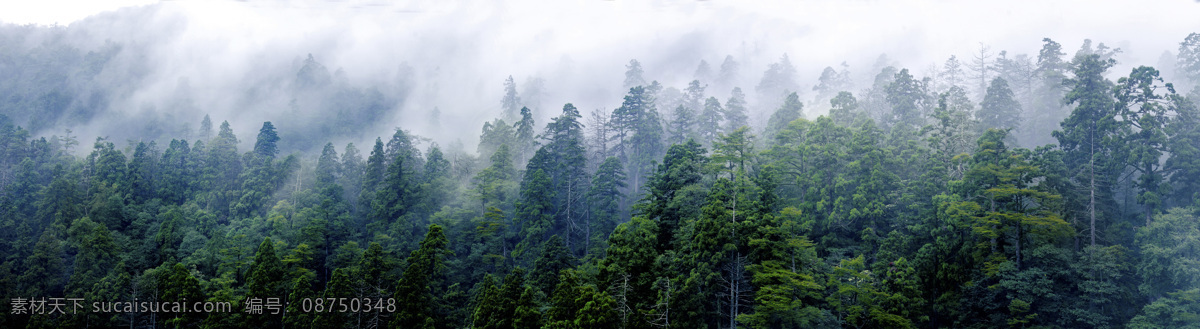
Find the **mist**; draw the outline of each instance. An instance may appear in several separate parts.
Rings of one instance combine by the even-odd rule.
[[[809,119],[824,113],[829,104],[814,104],[812,88],[824,67],[846,63],[855,80],[853,93],[870,86],[880,54],[885,54],[893,66],[910,69],[918,78],[953,55],[966,62],[985,44],[993,51],[1036,56],[1043,37],[1059,41],[1069,55],[1087,38],[1121,50],[1111,74],[1122,75],[1137,65],[1157,65],[1164,52],[1175,52],[1183,37],[1200,28],[1200,3],[1162,0],[1136,4],[1088,1],[967,3],[946,1],[888,2],[866,1],[841,2],[747,3],[728,1],[580,1],[548,3],[529,1],[465,4],[422,1],[399,4],[377,1],[321,2],[169,2],[118,8],[57,25],[4,23],[2,45],[13,52],[36,52],[51,45],[74,48],[79,62],[99,63],[92,74],[69,76],[55,83],[78,92],[64,111],[87,108],[87,115],[56,115],[51,122],[35,122],[36,115],[7,114],[40,136],[61,135],[69,128],[86,146],[98,136],[121,142],[194,135],[206,113],[217,124],[228,121],[246,149],[263,121],[275,122],[287,151],[312,151],[327,142],[365,144],[399,127],[443,145],[460,142],[471,151],[483,122],[499,117],[504,80],[511,75],[540,126],[571,102],[583,112],[618,107],[626,90],[622,86],[626,66],[632,58],[643,64],[645,80],[684,89],[703,59],[716,72],[727,55],[739,62],[737,85],[750,97],[752,123],[760,123],[772,110],[753,91],[767,67],[786,53],[797,70],[797,83]],[[312,55],[317,82],[297,78]],[[725,100],[730,92],[710,87],[705,94]],[[543,90],[532,91],[526,86],[540,78]],[[1,70],[12,72],[21,66],[10,60]],[[325,123],[335,110],[341,118]],[[1171,69],[1161,68],[1169,82]]]

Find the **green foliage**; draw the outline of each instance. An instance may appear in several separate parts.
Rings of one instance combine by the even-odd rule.
[[[255,254],[253,263],[247,275],[246,284],[247,298],[259,298],[264,301],[268,298],[278,298],[283,301],[287,296],[286,285],[291,282],[285,275],[284,265],[275,252],[275,246],[270,238],[266,238],[259,246]],[[282,314],[272,315],[265,312],[261,314],[251,315],[246,318],[253,324],[261,326],[281,326]]]
[[[1019,128],[1021,124],[1021,106],[1015,97],[1013,92],[1009,87],[1009,83],[1002,78],[997,77],[991,81],[984,99],[981,103],[978,115],[981,127],[985,129],[1011,129],[1015,130]]]
[[[794,92],[787,95],[781,107],[776,110],[769,119],[763,135],[772,138],[781,130],[794,120],[804,118],[803,111],[803,104],[801,103],[797,94]]]
[[[1190,290],[1170,293],[1167,297],[1159,299],[1145,306],[1141,314],[1133,318],[1129,324],[1129,328],[1200,328],[1200,289],[1192,289]]]
[[[865,327],[914,328],[914,323],[899,314],[900,309],[912,306],[896,303],[901,301],[904,296],[897,293],[890,293],[880,288],[881,280],[878,275],[865,268],[863,256],[842,260],[830,275],[827,285],[832,291],[827,299],[835,314],[848,325],[855,327]]]
[[[746,108],[745,96],[740,88],[735,87],[732,91],[730,98],[726,101],[723,114],[726,121],[725,128],[726,132],[730,132],[739,128],[749,125],[749,121]]]
[[[859,107],[858,102],[851,92],[844,91],[840,91],[837,95],[830,99],[831,107],[829,117],[838,125],[844,127],[854,126],[862,121],[866,119],[865,115]]]
[[[904,130],[917,130],[924,125],[924,112],[928,103],[924,82],[915,79],[906,69],[901,69],[894,77],[893,81],[886,86],[886,100],[891,106],[892,112],[884,117],[883,124],[887,127],[894,129],[898,128]]]
[[[733,93],[724,105],[698,79],[681,90],[643,79],[640,63],[630,62],[628,91],[619,109],[593,112],[586,136],[579,112],[571,103],[543,127],[535,126],[533,109],[521,106],[513,79],[507,79],[501,118],[485,123],[475,155],[456,142],[444,147],[399,128],[386,144],[378,137],[365,161],[352,143],[339,155],[333,144],[313,141],[304,130],[281,132],[264,122],[251,151],[242,153],[229,121],[215,129],[206,115],[196,141],[156,139],[122,145],[100,138],[80,157],[75,135],[30,138],[46,130],[26,130],[0,114],[0,285],[5,297],[78,297],[102,301],[231,301],[234,313],[98,313],[79,316],[0,315],[0,327],[33,327],[544,328],[793,328],[1196,327],[1200,244],[1195,207],[1200,188],[1200,112],[1153,68],[1141,66],[1114,83],[1104,78],[1114,51],[1089,44],[1069,63],[1059,44],[1046,38],[1035,69],[1028,56],[999,57],[991,69],[999,73],[979,105],[973,103],[950,61],[937,78],[919,78],[882,57],[874,84],[855,99],[845,69],[823,72],[814,101],[830,100],[830,115],[806,120],[787,57],[772,66],[760,84],[758,109],[774,109],[761,144],[753,134],[731,56],[713,84]],[[321,93],[356,94],[310,57],[292,85],[298,114]],[[72,90],[39,91],[31,108],[51,119],[21,119],[43,128],[82,104]],[[395,311],[304,312],[305,298],[365,298],[395,301]],[[253,297],[287,301],[285,314],[244,315],[239,306]],[[1052,124],[1061,122],[1058,144],[1031,150],[1013,147],[1016,134],[1026,146],[1048,143]],[[337,103],[335,121],[343,121],[358,105]],[[15,98],[0,105],[0,111],[29,101]],[[678,110],[666,121],[657,108]]]
[[[1122,141],[1124,154],[1116,155],[1139,174],[1132,185],[1140,190],[1136,200],[1145,207],[1144,216],[1147,226],[1155,213],[1161,211],[1165,197],[1169,192],[1169,186],[1165,182],[1161,160],[1165,152],[1168,139],[1165,127],[1168,122],[1169,100],[1176,97],[1173,86],[1166,85],[1167,92],[1163,94],[1156,94],[1157,89],[1162,88],[1162,79],[1158,77],[1158,71],[1150,67],[1143,66],[1133,69],[1129,77],[1123,77],[1119,79],[1115,88],[1116,105],[1123,124],[1119,137]]]
[[[1141,252],[1141,258],[1136,270],[1137,274],[1141,279],[1140,291],[1151,298],[1160,298],[1171,292],[1188,290],[1200,287],[1200,256],[1195,251],[1200,249],[1200,224],[1193,210],[1174,208],[1163,214],[1158,215],[1149,225],[1138,230],[1136,240]]]
[[[1077,185],[1084,187],[1089,195],[1087,213],[1090,244],[1094,246],[1097,233],[1096,222],[1098,218],[1112,212],[1105,209],[1112,197],[1110,192],[1120,168],[1116,139],[1120,126],[1116,119],[1115,103],[1111,95],[1112,83],[1103,76],[1104,72],[1116,62],[1109,60],[1103,60],[1097,55],[1080,57],[1075,66],[1075,78],[1066,81],[1072,88],[1063,101],[1077,105],[1070,116],[1061,123],[1062,130],[1053,132],[1064,152],[1064,161],[1067,166],[1073,168],[1082,168],[1073,179]]]
[[[552,235],[549,239],[542,247],[542,253],[534,263],[534,270],[532,276],[532,286],[539,290],[546,295],[550,295],[558,284],[559,271],[573,268],[575,261],[564,245],[562,239],[556,235]]]
[[[587,251],[589,255],[594,253],[602,255],[605,248],[605,238],[617,227],[624,215],[620,208],[625,196],[622,191],[625,187],[626,176],[619,159],[615,157],[608,157],[598,168],[592,179],[591,186],[588,196],[592,221],[588,229],[592,232],[588,238],[589,247]]]
[[[259,156],[267,158],[274,158],[278,151],[277,143],[280,139],[277,134],[274,127],[271,122],[268,121],[263,123],[256,140],[253,152]]]
[[[441,328],[447,324],[446,311],[439,308],[439,292],[444,291],[442,276],[445,270],[444,260],[449,252],[446,246],[447,240],[441,227],[435,224],[430,224],[429,230],[421,244],[419,249],[413,251],[407,260],[408,266],[399,282],[395,298],[397,305],[397,312],[393,321],[393,325],[405,328]]]

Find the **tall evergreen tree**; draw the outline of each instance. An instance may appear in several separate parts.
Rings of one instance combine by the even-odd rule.
[[[199,139],[203,140],[207,140],[211,138],[213,133],[213,124],[209,115],[206,113],[200,124],[199,133]]]
[[[924,125],[924,120],[926,100],[926,95],[923,84],[908,73],[908,69],[901,69],[895,76],[894,81],[886,86],[886,99],[891,106],[892,112],[885,119],[883,123],[893,129],[898,128],[915,131]]]
[[[522,107],[520,111],[521,119],[514,124],[515,134],[515,141],[516,161],[518,166],[523,165],[532,155],[536,148],[535,133],[535,125],[531,110],[527,107]]]
[[[980,110],[977,116],[981,124],[980,128],[985,129],[1011,129],[1015,130],[1020,127],[1021,121],[1021,105],[1016,99],[1006,80],[1002,78],[998,77],[991,81],[983,100],[980,104]]]
[[[625,79],[623,84],[624,88],[632,88],[646,85],[646,81],[643,77],[643,70],[641,64],[635,59],[631,59],[628,65],[626,65]]]
[[[274,244],[270,238],[265,238],[256,251],[253,262],[247,276],[246,283],[247,298],[258,298],[265,303],[265,298],[278,298],[282,300],[286,297],[285,286],[290,280],[286,277],[283,263],[276,254]],[[263,314],[251,314],[246,318],[251,324],[266,327],[277,327],[282,325],[283,311],[276,315],[264,309]]]
[[[1073,178],[1077,184],[1087,191],[1088,197],[1086,215],[1090,245],[1095,246],[1097,233],[1096,223],[1098,218],[1112,212],[1104,210],[1105,206],[1111,204],[1111,192],[1116,178],[1119,163],[1113,161],[1117,151],[1114,142],[1120,124],[1115,120],[1114,102],[1111,92],[1113,84],[1102,75],[1115,61],[1102,61],[1098,55],[1081,57],[1075,65],[1075,78],[1068,80],[1071,89],[1064,100],[1076,106],[1069,117],[1061,123],[1062,130],[1053,133],[1066,154],[1064,160],[1068,167],[1081,168],[1078,175]]]
[[[1169,100],[1174,97],[1173,85],[1164,85],[1158,71],[1150,67],[1142,66],[1132,70],[1130,77],[1123,77],[1118,80],[1115,90],[1117,113],[1122,119],[1119,140],[1113,142],[1123,144],[1125,154],[1115,155],[1129,165],[1138,175],[1133,184],[1140,191],[1137,197],[1137,202],[1145,207],[1143,215],[1148,226],[1153,215],[1162,210],[1163,202],[1168,192],[1161,160],[1165,152],[1168,141],[1166,129],[1170,107]],[[1156,93],[1157,89],[1165,87],[1165,92]]]
[[[829,116],[836,124],[846,127],[850,127],[866,119],[866,115],[859,108],[857,99],[850,92],[842,91],[830,99],[831,107]]]
[[[718,87],[723,90],[740,82],[740,73],[739,64],[731,55],[727,55],[722,62],[715,82]]]
[[[263,123],[256,140],[256,142],[253,150],[256,155],[267,158],[274,158],[278,152],[277,143],[280,139],[276,133],[275,128],[271,122],[268,121]]]
[[[1070,64],[1064,60],[1065,55],[1060,44],[1048,38],[1043,38],[1043,48],[1039,51],[1035,71],[1037,88],[1034,92],[1033,106],[1029,110],[1025,120],[1028,124],[1025,128],[1026,132],[1021,136],[1032,136],[1029,145],[1042,145],[1057,142],[1057,140],[1044,137],[1059,129],[1058,123],[1062,122],[1070,113],[1064,106],[1064,97],[1066,93],[1064,82]]]
[[[504,95],[501,101],[502,116],[508,120],[517,120],[519,115],[518,111],[522,104],[520,97],[517,93],[516,84],[514,81],[512,76],[510,74],[504,82],[504,88],[505,90]]]
[[[804,118],[803,109],[803,104],[801,103],[797,94],[793,92],[787,95],[783,103],[772,115],[763,133],[763,135],[771,139],[781,130],[791,122],[797,119]]]
[[[559,272],[574,267],[575,259],[563,244],[563,240],[556,235],[552,235],[543,246],[541,254],[534,263],[534,270],[532,273],[531,283],[533,287],[548,295],[552,293],[555,286],[559,285]]]
[[[768,68],[764,73],[762,79],[755,89],[764,101],[765,108],[771,108],[777,106],[780,99],[787,98],[790,93],[795,93],[800,91],[796,79],[797,71],[790,61],[788,56],[785,52],[778,62],[770,64]]]
[[[447,247],[447,240],[442,228],[436,224],[431,224],[425,238],[421,241],[419,249],[413,251],[407,260],[408,266],[400,280],[396,294],[397,312],[392,325],[404,328],[446,328],[449,322],[445,317],[447,310],[441,309],[438,294],[444,290],[442,276],[445,270],[444,260],[450,253]]]
[[[674,109],[671,114],[671,119],[668,124],[667,131],[668,134],[666,143],[670,144],[680,144],[689,139],[694,139],[699,136],[696,133],[696,116],[694,111],[681,104]]]
[[[1171,199],[1174,205],[1183,206],[1200,206],[1196,204],[1200,198],[1200,110],[1195,103],[1184,97],[1177,95],[1170,101],[1177,115],[1167,126],[1169,155],[1163,166],[1164,171],[1170,173],[1170,183],[1173,189]]]
[[[599,167],[594,175],[588,195],[589,200],[591,224],[588,228],[589,232],[587,242],[588,246],[587,251],[588,255],[595,253],[602,256],[605,248],[605,242],[608,236],[622,220],[629,210],[622,207],[624,196],[623,192],[625,185],[626,177],[620,161],[614,157],[608,157]]]
[[[614,128],[613,138],[615,142],[613,152],[625,162],[628,171],[630,195],[635,195],[643,183],[644,176],[653,170],[652,164],[660,155],[663,150],[663,131],[661,121],[654,104],[653,95],[649,94],[645,88],[633,87],[629,92],[621,106],[613,111],[610,123]]]
[[[749,126],[749,121],[746,106],[745,96],[740,89],[735,87],[732,91],[731,96],[726,102],[723,114],[726,121],[725,129],[727,133],[743,126]]]
[[[705,102],[703,110],[699,112],[696,123],[697,132],[697,136],[702,144],[707,145],[711,144],[723,130],[721,122],[723,121],[723,114],[725,111],[722,107],[720,101],[714,97],[709,97]]]

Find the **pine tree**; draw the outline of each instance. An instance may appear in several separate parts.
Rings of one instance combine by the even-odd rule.
[[[962,64],[956,57],[955,55],[951,55],[943,65],[943,68],[939,75],[942,80],[946,84],[945,89],[955,86],[963,86],[965,75],[963,71]]]
[[[1022,259],[1032,243],[1054,242],[1069,235],[1070,225],[1061,219],[1055,211],[1055,206],[1061,197],[1052,191],[1039,190],[1034,182],[1041,174],[1031,165],[1027,153],[1009,150],[1003,142],[1007,131],[990,129],[978,140],[978,149],[971,159],[971,167],[964,175],[962,188],[965,202],[974,202],[980,213],[973,227],[974,232],[987,241],[980,246],[990,248],[987,252],[982,251],[985,274],[992,275],[1000,262],[1012,261],[1017,271],[1022,270]]]
[[[205,301],[205,296],[199,282],[183,264],[179,263],[175,263],[166,276],[161,278],[163,282],[159,285],[166,288],[161,298],[166,301],[176,301],[187,304],[192,307],[191,303]],[[200,324],[203,319],[204,313],[176,313],[172,318],[167,320],[166,324],[176,328],[192,327]]]
[[[817,92],[816,101],[819,102],[829,99],[836,93],[840,91],[838,83],[838,72],[831,67],[827,66],[822,72],[818,80],[818,84],[813,87],[812,90]]]
[[[707,145],[711,144],[723,130],[721,123],[723,120],[723,112],[725,112],[721,105],[720,101],[714,97],[709,97],[705,102],[703,110],[699,112],[696,123],[696,133],[698,138],[702,144]]]
[[[545,239],[545,235],[549,232],[554,224],[554,203],[551,195],[553,188],[550,178],[543,169],[536,169],[532,171],[527,171],[521,183],[520,190],[520,198],[516,205],[515,221],[519,228],[521,240],[514,249],[512,256],[517,258],[526,257],[525,253],[532,250],[536,250],[537,246]],[[535,160],[545,153],[543,148],[534,156]]]
[[[623,84],[624,88],[632,88],[646,85],[646,82],[642,75],[643,71],[641,64],[635,59],[631,59],[628,65],[626,66],[625,79]]]
[[[735,61],[731,55],[727,55],[722,62],[717,76],[716,85],[722,87],[721,90],[726,90],[723,88],[727,88],[736,84],[740,81],[739,63]]]
[[[977,116],[980,122],[980,129],[1008,129],[1017,130],[1021,124],[1021,105],[1016,99],[1006,80],[998,77],[991,81],[983,100],[980,105],[980,110]]]
[[[772,63],[764,73],[762,79],[755,89],[761,97],[759,98],[767,101],[763,104],[768,108],[778,106],[778,99],[790,97],[789,94],[801,91],[800,90],[796,80],[797,73],[795,68],[791,63],[786,52],[777,63]]]
[[[1064,82],[1069,65],[1064,59],[1065,54],[1060,44],[1048,38],[1043,38],[1043,48],[1039,51],[1035,71],[1037,88],[1034,92],[1033,105],[1028,111],[1026,131],[1022,136],[1033,136],[1028,145],[1042,145],[1057,142],[1057,140],[1041,137],[1049,135],[1055,130],[1059,129],[1058,123],[1062,122],[1071,112],[1064,110],[1063,100],[1066,93]]]
[[[480,201],[481,208],[485,209],[490,206],[501,207],[509,204],[509,200],[516,189],[515,179],[516,171],[513,167],[508,145],[502,145],[491,157],[491,165],[481,171],[473,179],[474,190]]]
[[[699,63],[693,75],[695,80],[709,82],[712,74],[710,65],[706,61],[702,59]]]
[[[502,115],[505,118],[509,120],[516,120],[519,114],[518,111],[521,106],[521,100],[517,93],[516,85],[511,75],[507,77],[504,83],[504,87],[505,91],[504,96],[501,101]]]
[[[384,154],[384,145],[380,138],[377,138],[371,152],[366,161],[360,184],[361,188],[359,198],[360,207],[361,211],[369,214],[373,212],[373,204],[380,186],[380,184],[383,180],[385,171],[387,167],[387,161]],[[361,223],[364,230],[367,223]]]
[[[696,120],[695,112],[681,104],[674,109],[671,114],[672,116],[667,128],[668,135],[667,140],[667,144],[680,144],[689,139],[694,139],[698,137],[696,133]]]
[[[1065,161],[1068,167],[1081,168],[1077,177],[1073,177],[1076,183],[1086,190],[1088,195],[1086,215],[1088,219],[1088,233],[1090,237],[1090,245],[1095,246],[1097,233],[1096,226],[1097,219],[1107,213],[1104,208],[1111,196],[1110,192],[1117,174],[1114,170],[1117,165],[1113,160],[1117,151],[1113,143],[1120,126],[1115,119],[1114,107],[1115,103],[1110,92],[1113,88],[1112,83],[1103,76],[1104,72],[1113,65],[1114,61],[1103,61],[1097,54],[1080,58],[1075,69],[1075,78],[1068,81],[1072,89],[1066,96],[1065,101],[1076,105],[1070,116],[1061,123],[1062,130],[1052,133],[1065,152]]]
[[[376,227],[381,230],[395,226],[394,231],[401,235],[397,237],[403,241],[415,241],[417,232],[420,227],[413,215],[425,192],[421,189],[422,171],[424,164],[420,151],[416,149],[410,136],[402,130],[397,129],[384,154],[390,158],[387,168],[386,175],[380,185],[373,202],[372,223],[367,227]]]
[[[475,308],[471,317],[472,328],[497,328],[498,326],[494,324],[500,321],[501,314],[499,314],[501,307],[502,297],[496,285],[494,277],[490,274],[486,274],[477,286],[474,301]]]
[[[613,137],[615,144],[612,152],[625,162],[625,167],[628,171],[630,195],[635,195],[643,183],[642,180],[646,174],[653,170],[652,164],[660,155],[663,150],[663,131],[660,118],[655,108],[653,95],[644,88],[636,87],[630,89],[621,106],[613,111],[610,123],[613,127]]]
[[[247,288],[247,298],[258,298],[263,301],[269,298],[278,298],[283,301],[286,297],[285,286],[290,281],[285,275],[284,265],[275,252],[274,244],[270,238],[265,238],[256,251],[253,264],[248,272],[246,283]],[[250,314],[247,318],[251,324],[258,326],[278,327],[282,325],[283,312],[272,314],[264,308],[263,314]]]
[[[608,236],[623,219],[628,210],[622,207],[624,200],[624,195],[622,191],[625,187],[625,174],[620,161],[614,157],[608,157],[599,167],[594,175],[588,195],[589,199],[591,224],[588,229],[592,232],[588,235],[588,255],[595,254],[602,256]]]
[[[558,285],[559,272],[573,267],[575,262],[574,258],[564,245],[562,239],[556,235],[552,235],[542,247],[542,253],[534,263],[534,268],[532,282],[532,286],[544,293],[549,296],[553,291],[554,287]]]
[[[1200,201],[1200,111],[1195,103],[1186,98],[1176,95],[1171,101],[1171,106],[1177,115],[1167,126],[1169,155],[1163,166],[1164,172],[1170,173],[1170,183],[1173,189],[1170,199],[1177,206],[1199,206]]]
[[[670,249],[672,239],[677,229],[698,214],[699,208],[707,194],[697,186],[702,180],[701,171],[708,161],[704,155],[706,150],[694,141],[689,141],[685,144],[672,145],[663,158],[663,162],[647,182],[645,194],[634,207],[636,215],[656,222],[660,230],[655,233],[659,240],[656,249],[661,250]]]
[[[726,121],[725,129],[727,133],[737,129],[738,128],[749,125],[748,115],[746,109],[746,104],[745,97],[740,88],[734,88],[730,98],[725,102],[724,117]]]
[[[212,137],[213,129],[213,125],[210,116],[206,113],[200,124],[199,133],[199,140],[207,140]]]
[[[620,328],[614,308],[616,302],[606,293],[598,290],[593,286],[581,283],[575,271],[568,270],[563,273],[550,298],[550,308],[545,317],[547,322],[544,328]]]
[[[797,119],[804,118],[803,109],[803,105],[800,101],[797,93],[792,93],[787,95],[782,105],[774,113],[769,120],[766,128],[763,133],[769,140],[774,138],[774,136],[791,122]]]
[[[756,235],[748,240],[754,263],[746,268],[751,274],[751,283],[757,287],[753,297],[754,303],[753,312],[738,316],[737,320],[753,328],[815,327],[821,312],[816,305],[819,301],[824,287],[815,276],[816,252],[811,242],[794,232],[795,225],[789,225],[773,216],[765,217]]]
[[[516,140],[516,133],[513,126],[511,126],[505,121],[501,119],[497,119],[491,122],[485,122],[480,137],[480,142],[478,148],[479,155],[489,155],[493,153],[502,145],[508,145],[511,152],[518,144]]]
[[[884,123],[886,127],[915,131],[924,125],[924,106],[926,102],[926,96],[923,84],[910,75],[907,69],[903,69],[894,75],[894,81],[886,86],[886,101],[891,105],[892,113],[885,117]]]
[[[263,125],[258,135],[254,148],[254,153],[262,157],[269,158],[274,158],[278,151],[276,144],[280,139],[277,134],[274,127],[271,122],[268,121],[263,123]]]
[[[515,134],[516,162],[518,166],[523,165],[532,155],[536,148],[535,133],[534,129],[535,125],[531,110],[527,107],[522,107],[520,111],[521,119],[514,124]]]
[[[1134,182],[1134,187],[1141,190],[1137,197],[1137,202],[1145,206],[1144,216],[1147,226],[1155,213],[1161,211],[1165,197],[1169,193],[1160,161],[1166,150],[1168,139],[1166,129],[1168,122],[1169,100],[1175,97],[1173,85],[1165,85],[1154,68],[1143,66],[1134,69],[1129,77],[1123,77],[1118,80],[1115,93],[1119,115],[1123,118],[1120,136],[1128,152],[1122,159],[1139,174]],[[1162,94],[1156,94],[1156,90],[1164,87],[1168,90]]]
[[[830,100],[831,106],[829,117],[837,124],[844,127],[850,127],[855,125],[866,119],[865,114],[859,109],[857,100],[851,92],[841,91]]]
[[[971,78],[977,83],[975,87],[978,95],[977,99],[982,99],[988,88],[988,84],[994,76],[995,65],[992,52],[990,51],[990,47],[981,43],[978,53],[973,56],[970,68],[971,72]]]
[[[157,189],[154,195],[169,203],[180,204],[191,196],[192,186],[195,179],[195,168],[192,164],[191,151],[187,141],[173,139],[163,154],[160,164],[160,171],[159,180],[156,185]]]
[[[232,131],[228,122],[224,121],[221,125],[217,137],[204,148],[192,147],[193,152],[204,150],[207,156],[204,160],[205,168],[203,173],[207,182],[204,186],[208,188],[212,201],[209,208],[220,216],[227,216],[236,197],[242,184],[239,178],[243,167],[242,159],[238,155],[237,146],[239,141]]]
[[[158,158],[160,158],[154,142],[147,144],[143,142],[139,142],[136,148],[133,156],[128,166],[129,172],[130,188],[131,196],[135,202],[144,202],[153,198],[154,194],[157,190],[155,185],[158,180],[159,170]]]
[[[436,224],[430,224],[428,232],[421,243],[419,249],[413,251],[407,261],[409,266],[405,271],[399,283],[396,294],[397,308],[393,325],[404,328],[443,328],[447,323],[447,319],[443,318],[447,310],[440,309],[439,294],[444,288],[441,286],[445,269],[444,260],[450,253],[446,246],[447,240],[441,227]]]

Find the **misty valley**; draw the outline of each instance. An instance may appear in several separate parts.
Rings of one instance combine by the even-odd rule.
[[[1033,51],[1008,53],[977,42],[968,55],[935,54],[929,67],[874,52],[869,62],[796,60],[795,52],[753,53],[758,43],[685,57],[620,55],[619,63],[528,52],[558,68],[470,75],[498,63],[461,64],[452,32],[411,31],[414,42],[397,53],[414,57],[356,64],[362,40],[313,32],[318,46],[216,40],[166,9],[150,6],[95,15],[67,26],[0,23],[0,285],[4,328],[1200,328],[1200,32],[1176,36],[1155,63],[1127,55],[1141,50],[1084,39],[1024,38]]]

